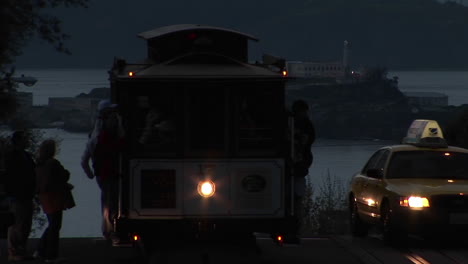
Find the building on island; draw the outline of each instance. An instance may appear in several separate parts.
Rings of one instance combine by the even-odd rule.
[[[310,62],[294,61],[286,62],[288,74],[290,77],[301,78],[333,78],[337,79],[340,78],[344,78],[345,74],[344,68],[342,62]]]
[[[288,74],[288,76],[299,79],[306,79],[325,80],[328,82],[333,82],[342,81],[346,76],[349,71],[349,42],[344,40],[343,53],[343,57],[341,61],[327,61],[323,62],[311,61],[286,61],[286,67]]]
[[[413,106],[422,107],[420,108],[431,107],[443,107],[448,106],[448,97],[446,94],[434,92],[403,92],[407,99],[409,104]]]
[[[51,97],[48,101],[48,106],[52,109],[58,111],[65,111],[76,110],[86,112],[90,114],[94,112],[100,99],[96,98],[87,98],[85,97],[81,98],[73,97]]]

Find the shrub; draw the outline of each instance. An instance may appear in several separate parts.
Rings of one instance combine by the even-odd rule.
[[[318,235],[343,234],[347,231],[348,227],[347,215],[346,196],[344,185],[342,180],[335,175],[331,176],[330,171],[328,170],[320,185],[314,185],[307,177],[306,190],[303,201],[304,215],[302,227],[302,233],[305,235]],[[318,193],[316,191],[318,187]]]

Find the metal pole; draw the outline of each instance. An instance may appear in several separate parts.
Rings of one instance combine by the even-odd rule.
[[[121,153],[119,156],[119,175],[118,180],[119,178],[118,187],[118,214],[117,218],[121,219],[122,213],[122,175],[123,171],[122,166],[122,162],[123,158]]]
[[[295,159],[295,140],[294,142],[295,136],[294,138],[295,133],[294,118],[291,116],[289,117],[290,137],[291,146],[290,144],[291,157],[290,174],[290,185],[291,183],[290,190],[290,215],[293,216],[294,214],[294,186],[295,182],[294,175],[294,166],[293,166]]]

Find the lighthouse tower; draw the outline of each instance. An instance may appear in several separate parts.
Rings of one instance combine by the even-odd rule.
[[[346,39],[344,42],[343,51],[343,66],[345,73],[346,76],[349,72],[350,67],[349,66],[349,43]]]

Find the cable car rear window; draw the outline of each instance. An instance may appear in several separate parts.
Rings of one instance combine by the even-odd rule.
[[[227,120],[225,115],[226,109],[226,101],[225,90],[214,87],[203,87],[205,88],[193,89],[187,89],[188,95],[188,115],[189,125],[187,130],[189,137],[189,149],[194,151],[199,150],[223,150],[225,145],[225,125]]]
[[[284,110],[281,106],[282,90],[273,88],[268,84],[260,86],[249,83],[235,84],[206,84],[192,83],[168,87],[151,83],[135,87],[127,99],[129,112],[128,119],[129,132],[133,153],[140,156],[170,157],[177,156],[190,156],[195,157],[208,153],[221,157],[232,156],[276,156],[281,150],[281,139],[283,138]]]

